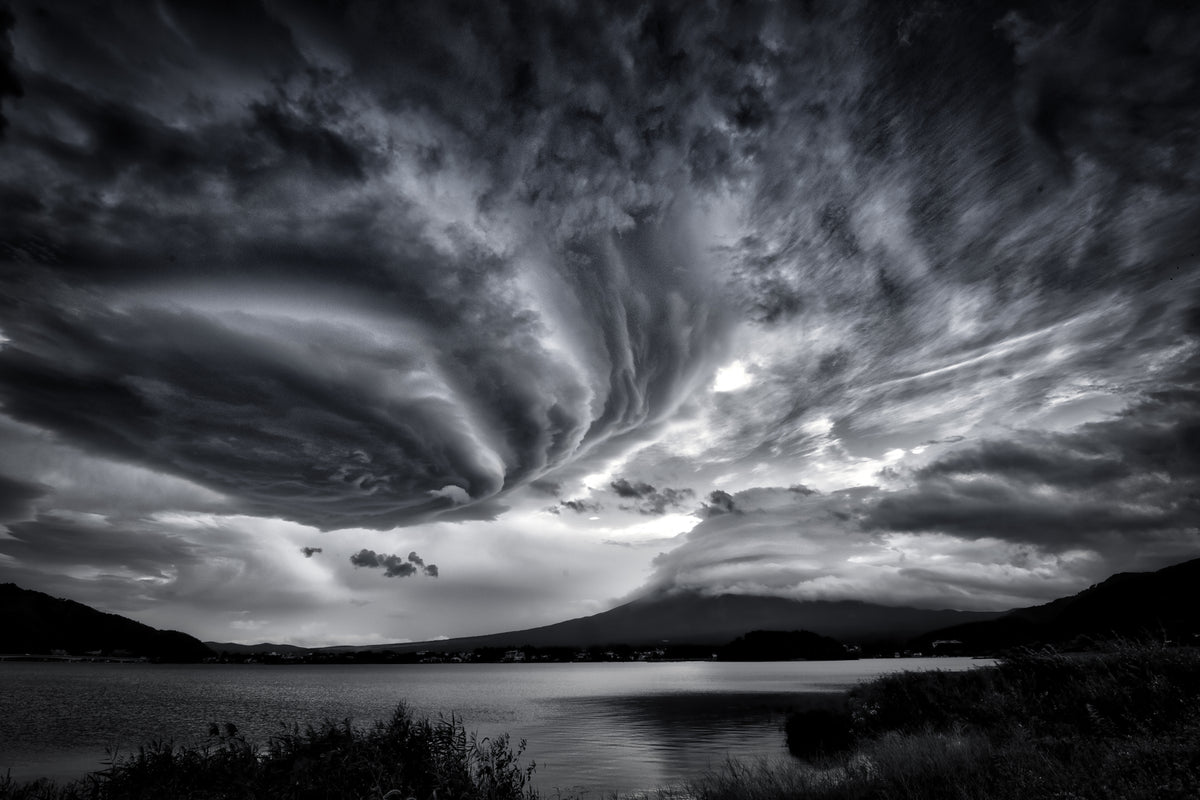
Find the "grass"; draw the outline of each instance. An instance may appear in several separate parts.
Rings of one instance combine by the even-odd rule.
[[[1006,658],[995,666],[963,672],[919,672],[885,676],[855,688],[847,697],[808,708],[788,721],[789,743],[805,757],[785,762],[735,761],[682,787],[658,792],[659,800],[994,800],[1181,800],[1200,797],[1200,649],[1123,644],[1090,656],[1031,651]],[[416,720],[402,707],[389,720],[361,730],[346,722],[284,732],[259,749],[246,742],[233,727],[215,728],[207,746],[183,747],[164,742],[149,744],[101,772],[62,786],[44,780],[25,785],[0,778],[0,800],[115,800],[129,798],[243,798],[393,800],[537,800],[530,783],[533,766],[522,766],[523,742],[514,749],[507,738],[475,740],[457,720]]]
[[[1070,800],[1134,799],[1177,800],[1200,797],[1200,650],[1119,643],[1106,652],[1083,656],[1033,651],[1009,657],[994,667],[962,672],[919,672],[886,676],[855,688],[839,709],[807,711],[789,720],[789,739],[806,759],[787,763],[730,764],[689,784],[685,793],[696,800],[778,800],[782,798],[815,798],[821,800],[1032,800],[1037,797]],[[804,732],[808,725],[825,733]]]
[[[246,741],[232,724],[212,727],[209,744],[185,747],[168,742],[154,742],[86,778],[63,785],[44,780],[21,784],[7,778],[0,779],[0,797],[4,800],[232,800],[258,798],[277,800],[400,800],[411,798],[430,800],[537,800],[529,781],[535,766],[520,764],[525,742],[513,748],[506,736],[480,740],[466,732],[459,719],[432,721],[415,718],[401,706],[389,720],[361,730],[348,721],[288,731],[274,736],[262,750]]]

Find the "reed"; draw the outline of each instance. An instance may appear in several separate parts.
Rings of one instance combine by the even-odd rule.
[[[45,780],[22,784],[7,778],[0,780],[0,798],[15,800],[134,800],[270,798],[274,800],[373,800],[413,798],[424,800],[537,800],[530,781],[535,765],[521,763],[524,741],[513,747],[507,736],[480,739],[466,731],[460,719],[419,720],[401,705],[388,720],[363,729],[347,721],[284,730],[261,748],[246,741],[232,724],[211,727],[209,741],[201,746],[185,746],[163,741],[152,742],[87,778],[61,785]]]
[[[695,800],[781,800],[785,798],[923,800],[1085,800],[1144,798],[1175,800],[1200,797],[1200,649],[1116,642],[1103,652],[1084,655],[1032,650],[1014,654],[992,667],[964,672],[913,672],[882,677],[853,689],[842,708],[798,715],[788,725],[827,724],[839,731],[835,736],[799,736],[804,744],[835,742],[837,747],[808,749],[801,760],[750,765],[732,763],[687,785],[684,794]]]

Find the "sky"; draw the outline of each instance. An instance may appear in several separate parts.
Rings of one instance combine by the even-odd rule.
[[[531,627],[602,611],[635,597],[684,592],[859,600],[930,608],[1007,609],[1068,595],[1119,571],[1155,569],[1200,555],[1200,13],[1183,2],[524,2],[221,2],[17,3],[0,15],[0,579],[214,641],[350,644],[425,640]]]

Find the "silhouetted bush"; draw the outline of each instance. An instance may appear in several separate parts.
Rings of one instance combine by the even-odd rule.
[[[529,783],[534,767],[520,764],[524,741],[513,750],[507,736],[479,739],[467,733],[460,720],[416,720],[401,706],[389,720],[365,729],[353,727],[349,721],[293,729],[277,735],[262,749],[249,744],[232,725],[211,727],[209,742],[202,746],[179,746],[169,742],[152,742],[107,769],[61,787],[46,780],[25,784],[0,778],[0,798],[7,800],[139,800],[265,798],[276,800],[332,800],[393,797],[442,798],[457,800],[537,800]]]
[[[1029,800],[1044,798],[1063,800],[1192,800],[1200,796],[1200,650],[1118,642],[1101,653],[1067,655],[1051,651],[1018,653],[991,667],[963,672],[920,672],[885,676],[854,688],[848,699],[850,748],[837,757],[822,736],[839,739],[847,733],[846,718],[833,711],[814,709],[797,713],[788,724],[789,748],[795,735],[807,760],[783,764],[731,762],[676,792],[665,792],[662,800],[779,800],[790,798],[821,800]],[[829,733],[816,731],[827,712]]]
[[[867,738],[891,731],[948,730],[955,727],[986,730],[991,735],[1029,736],[1031,732],[1049,735],[1116,736],[1158,730],[1195,715],[1194,702],[1200,698],[1200,650],[1114,642],[1103,653],[1065,654],[1051,650],[1018,652],[1010,655],[991,668],[952,673],[937,671],[906,673],[884,676],[853,689],[849,698],[856,736]]]
[[[786,741],[789,752],[798,757],[809,758],[838,754],[849,749],[853,745],[852,720],[850,713],[843,709],[813,709],[791,713],[785,724]]]

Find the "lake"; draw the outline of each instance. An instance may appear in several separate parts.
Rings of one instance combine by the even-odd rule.
[[[0,774],[10,769],[14,778],[72,778],[102,767],[109,749],[124,753],[148,740],[204,741],[210,722],[234,722],[250,742],[262,743],[286,726],[349,718],[363,724],[388,717],[401,701],[423,716],[456,715],[482,737],[508,732],[514,741],[527,740],[523,761],[535,760],[534,784],[545,794],[577,793],[595,797],[648,790],[680,782],[721,765],[727,758],[788,758],[782,729],[787,709],[807,693],[840,691],[877,675],[906,670],[960,670],[991,663],[967,658],[920,658],[822,662],[695,662],[278,666],[256,665],[178,665],[0,662]]]

